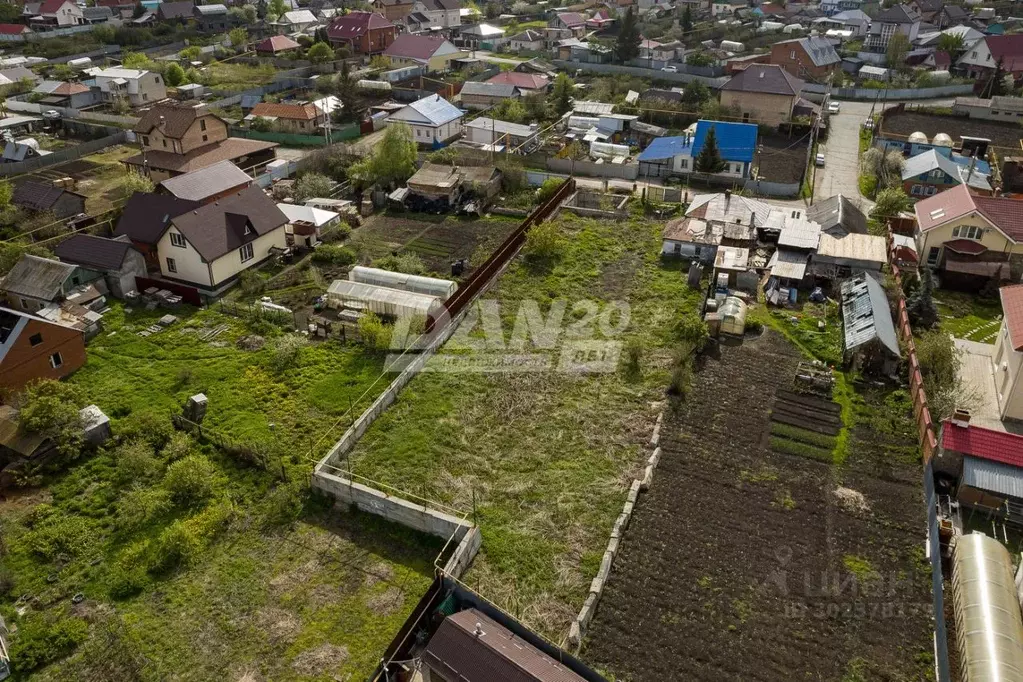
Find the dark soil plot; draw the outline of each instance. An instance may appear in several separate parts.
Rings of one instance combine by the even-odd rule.
[[[518,219],[497,218],[471,219],[454,216],[425,216],[381,214],[368,219],[364,225],[353,232],[352,242],[360,251],[362,263],[366,264],[393,253],[414,253],[421,258],[429,271],[448,276],[451,262],[460,259],[471,259],[475,262],[482,262],[501,244],[519,223]],[[470,274],[468,270],[462,276]]]
[[[666,416],[662,436],[662,457],[650,490],[641,496],[588,636],[584,658],[624,680],[825,680],[854,679],[920,680],[930,671],[929,575],[920,569],[918,549],[923,547],[924,513],[918,487],[877,479],[869,471],[844,473],[825,462],[773,452],[767,446],[775,388],[789,385],[799,359],[794,348],[770,331],[758,340],[722,349],[718,358],[706,358],[694,379],[694,389],[679,410]]]
[[[1023,131],[1016,123],[1003,123],[959,117],[908,112],[890,114],[885,117],[880,134],[891,133],[905,138],[915,132],[922,132],[931,140],[937,133],[946,133],[956,141],[963,135],[990,139],[995,146],[1012,148],[1018,150]]]
[[[807,158],[808,140],[794,135],[790,139],[787,135],[769,134],[758,137],[758,143],[764,147],[759,155],[759,173],[765,181],[785,183],[792,183],[800,181],[807,164]]]

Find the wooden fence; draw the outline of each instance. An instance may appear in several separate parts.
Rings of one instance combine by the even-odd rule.
[[[255,442],[249,443],[241,442],[206,426],[192,421],[181,415],[171,415],[172,422],[177,429],[188,433],[200,440],[214,444],[225,453],[244,463],[266,471],[273,469],[285,480],[287,477],[283,462],[273,457],[273,448],[266,443]]]

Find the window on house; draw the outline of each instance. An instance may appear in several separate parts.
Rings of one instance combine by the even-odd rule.
[[[200,119],[200,130],[202,131],[206,131],[207,129],[207,125],[205,120],[204,119]]]
[[[239,250],[241,262],[245,262],[253,258],[253,248],[251,243],[243,245]]]
[[[177,273],[177,271],[175,259],[168,257],[166,260],[166,265],[168,272],[173,273]]]
[[[688,169],[689,165],[689,160],[685,158],[684,158],[680,160],[680,168],[684,169]]]
[[[976,58],[978,53],[977,52],[975,49],[971,54],[972,57]]]
[[[930,247],[928,254],[927,263],[932,266],[937,264],[939,254],[940,250],[940,247]]]
[[[796,58],[796,54],[795,50],[791,50],[790,53],[790,60],[795,60]]]
[[[953,238],[961,238],[975,240],[981,239],[983,232],[982,228],[976,226],[965,225],[961,226],[958,226],[953,229]]]
[[[919,195],[921,191],[921,186],[919,185],[913,185],[911,188],[910,194],[913,195]]]
[[[167,140],[165,139],[161,142],[163,143],[163,147],[166,148],[167,146]]]
[[[203,136],[202,134],[202,141],[208,141],[208,135],[204,134]]]
[[[148,95],[144,93],[143,93],[142,97],[144,101],[147,100],[148,100]]]
[[[248,235],[252,234],[252,230],[251,230],[250,226],[246,225],[243,233],[244,235]]]
[[[49,360],[52,368],[56,369],[61,367],[63,363],[62,357],[59,352],[55,352],[54,354],[50,355]]]
[[[29,308],[29,302],[26,298],[21,298],[20,300],[22,309],[28,310]]]
[[[186,246],[185,238],[182,234],[175,232],[170,232],[170,238],[171,244],[176,247],[185,248]]]
[[[42,335],[40,333],[36,333],[29,338],[30,346],[35,346],[40,345],[43,341]]]
[[[148,136],[143,136],[142,138],[143,144],[147,146],[150,144]]]

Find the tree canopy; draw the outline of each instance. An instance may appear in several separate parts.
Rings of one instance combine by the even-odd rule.
[[[726,163],[721,156],[716,139],[716,133],[715,128],[711,126],[705,139],[704,145],[700,152],[695,159],[695,168],[698,172],[707,173],[718,173],[725,169]]]
[[[642,39],[637,19],[630,5],[623,19],[616,44],[616,48],[618,59],[623,63],[635,58],[639,56],[640,46]]]
[[[552,102],[552,107],[559,116],[571,110],[573,97],[574,85],[573,81],[564,73],[559,73],[555,81],[551,96]]]
[[[306,56],[308,60],[318,63],[333,59],[334,53],[330,45],[324,42],[317,42],[308,49]]]
[[[415,173],[418,149],[413,137],[413,132],[410,126],[404,123],[390,123],[386,129],[382,140],[368,157],[364,158],[349,169],[350,176],[367,186],[372,185],[389,186],[405,181]]]

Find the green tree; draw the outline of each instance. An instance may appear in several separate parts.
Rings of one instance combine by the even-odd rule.
[[[150,193],[154,191],[155,187],[153,181],[148,177],[137,171],[132,170],[128,170],[124,181],[122,185],[125,195],[129,197],[137,192],[146,193]]]
[[[171,63],[166,70],[164,76],[166,83],[172,87],[176,87],[184,83],[186,78],[184,69],[177,63]]]
[[[325,198],[330,197],[335,185],[334,181],[324,175],[316,173],[306,173],[296,181],[293,192],[293,198],[296,203],[301,203],[310,198],[316,197]]]
[[[47,379],[29,385],[22,393],[20,397],[21,408],[19,414],[19,423],[26,431],[46,436],[52,440],[63,455],[73,457],[78,455],[83,441],[82,423],[80,412],[81,397],[77,388],[70,384]]]
[[[284,0],[270,0],[268,8],[269,13],[273,14],[275,17],[279,18],[289,10]]]
[[[329,44],[322,42],[317,42],[309,48],[306,55],[307,59],[315,63],[319,63],[331,60],[333,58],[334,54],[333,50]]]
[[[933,282],[929,267],[923,267],[921,274],[921,281],[920,285],[907,300],[906,307],[911,322],[914,327],[922,329],[930,329],[938,322],[938,311],[933,298]]]
[[[637,19],[632,7],[630,6],[627,11],[625,16],[622,21],[619,34],[616,43],[616,48],[617,56],[620,62],[624,63],[639,56],[640,46],[642,39]]]
[[[684,34],[688,34],[692,29],[693,24],[691,7],[687,4],[684,9],[681,19],[681,28]]]
[[[574,82],[564,73],[559,73],[556,79],[552,90],[551,99],[552,108],[559,117],[571,110],[573,102]]]
[[[213,495],[217,473],[217,468],[209,459],[201,455],[190,455],[169,465],[164,476],[162,485],[169,493],[173,501],[180,506],[195,506],[204,502]]]
[[[890,218],[894,218],[904,211],[908,211],[911,207],[911,202],[909,198],[900,187],[890,187],[882,190],[877,194],[874,206],[870,213],[870,217],[884,224]]]
[[[693,111],[710,98],[710,92],[706,85],[698,81],[691,81],[684,86],[681,101],[687,110]]]
[[[537,93],[525,96],[521,99],[529,121],[534,122],[540,122],[546,120],[549,114],[546,99],[542,94]]]
[[[2,3],[4,4],[0,4],[0,23],[18,23],[23,17],[23,10],[18,6],[14,4]]]
[[[242,49],[245,47],[248,41],[248,31],[243,27],[237,27],[228,32],[228,37],[233,48]]]
[[[195,61],[199,60],[201,53],[201,48],[198,46],[191,46],[181,50],[178,54],[179,58],[189,61]]]
[[[336,80],[336,94],[342,105],[338,116],[341,121],[357,122],[361,120],[366,107],[364,100],[359,91],[357,80],[352,75],[347,60],[342,62],[340,71]]]
[[[259,0],[259,1],[256,7],[256,14],[258,19],[263,20],[267,15],[269,10],[267,0]]]
[[[375,185],[390,186],[405,181],[415,173],[418,150],[414,141],[411,127],[404,123],[391,123],[386,129],[382,140],[371,155],[351,166],[350,175],[365,186]]]
[[[965,42],[962,34],[942,33],[937,42],[937,50],[945,52],[949,54],[953,63],[957,61],[965,49]]]
[[[137,19],[146,13],[146,9],[140,0],[135,6],[133,10],[133,18]]]
[[[906,68],[905,58],[912,47],[908,37],[900,32],[896,32],[890,37],[886,52],[886,58],[888,67],[892,69],[901,70]]]
[[[698,172],[707,173],[717,173],[723,171],[727,164],[721,156],[716,139],[716,131],[714,126],[711,126],[706,136],[703,147],[695,159],[695,168]]]
[[[125,52],[122,59],[122,66],[127,69],[145,69],[152,68],[153,64],[152,60],[144,53],[138,52]]]
[[[525,107],[519,99],[515,98],[508,98],[495,108],[492,113],[493,117],[498,120],[521,124],[527,121],[528,113]]]

